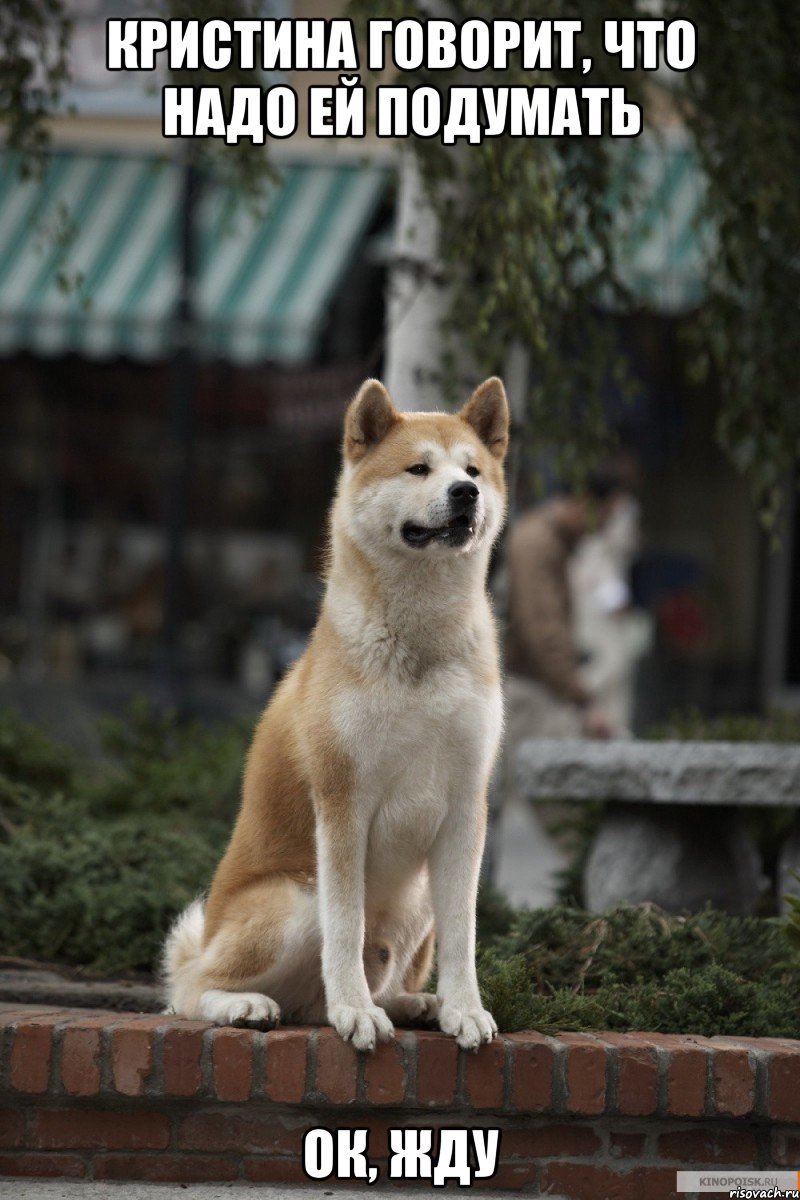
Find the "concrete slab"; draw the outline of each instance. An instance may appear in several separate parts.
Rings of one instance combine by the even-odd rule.
[[[0,1197],[4,1200],[186,1200],[188,1195],[194,1200],[230,1200],[234,1197],[253,1194],[273,1200],[287,1197],[291,1200],[317,1200],[321,1197],[331,1197],[335,1200],[364,1200],[365,1188],[328,1187],[323,1183],[305,1186],[236,1183],[218,1184],[162,1184],[127,1182],[91,1182],[75,1181],[0,1179]],[[431,1187],[424,1190],[403,1187],[401,1191],[390,1184],[370,1188],[369,1193],[390,1191],[393,1196],[402,1196],[402,1200],[430,1200],[435,1193]],[[519,1196],[519,1192],[505,1191],[492,1191],[490,1195],[500,1200]],[[547,1200],[564,1200],[551,1195]]]
[[[529,798],[573,801],[604,800],[699,805],[800,806],[800,746],[763,743],[686,742],[637,742],[623,739],[611,741],[528,740],[521,744],[516,758],[520,791]]]

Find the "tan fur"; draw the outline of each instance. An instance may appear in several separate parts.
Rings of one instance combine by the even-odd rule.
[[[432,969],[435,946],[435,936],[432,929],[420,944],[406,973],[403,983],[406,993],[415,993],[423,991]]]
[[[411,849],[408,868],[393,881],[391,854],[383,868],[371,869],[387,853],[383,846],[409,820],[413,829],[421,821],[392,807],[364,809],[364,772],[374,747],[386,746],[385,787],[407,759],[397,742],[398,766],[391,766],[391,736],[404,737],[397,717],[383,717],[401,693],[410,697],[397,711],[404,716],[417,694],[430,705],[437,680],[461,680],[496,700],[500,688],[496,641],[485,598],[484,579],[490,546],[502,518],[505,494],[502,464],[507,442],[507,410],[501,384],[493,379],[478,390],[460,415],[398,413],[377,381],[367,381],[347,414],[343,445],[344,468],[331,515],[326,600],[307,650],[280,685],[257,726],[246,763],[240,812],[228,847],[214,877],[204,910],[197,908],[169,938],[164,960],[173,1007],[189,1016],[211,1015],[212,1020],[271,1021],[279,1009],[307,1020],[322,1019],[326,1010],[318,959],[327,913],[317,914],[317,888],[331,885],[355,914],[362,889],[362,967],[372,997],[386,990],[386,1008],[394,1018],[435,1015],[436,1000],[421,993],[431,967],[434,943],[424,847],[417,862]],[[416,484],[406,472],[428,444],[446,462],[465,453],[478,470],[493,524],[488,535],[476,534],[477,550],[409,551],[398,541],[398,570],[374,542],[375,511],[370,498],[388,487],[414,499]],[[462,839],[471,864],[480,858],[485,820],[485,785],[497,736],[492,734],[475,777],[468,838]],[[380,1009],[366,1007],[375,1029],[356,1004],[351,1037],[364,1048],[386,1033]],[[362,719],[356,697],[376,713],[357,736],[350,726]],[[354,866],[354,846],[363,845],[367,865]],[[445,810],[425,817],[434,835]],[[325,854],[326,880],[319,881],[319,849]],[[361,510],[373,533],[360,533]],[[461,460],[446,469],[463,477]],[[241,1003],[224,1000],[228,993],[241,994]],[[356,870],[367,871],[363,884],[352,876]]]

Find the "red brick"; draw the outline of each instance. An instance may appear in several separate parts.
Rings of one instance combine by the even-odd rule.
[[[353,1103],[356,1097],[357,1071],[357,1053],[352,1046],[344,1042],[332,1028],[319,1029],[317,1047],[315,1089],[322,1099],[337,1105]]]
[[[542,1125],[524,1129],[503,1129],[501,1136],[501,1157],[516,1158],[585,1157],[597,1155],[601,1149],[601,1140],[591,1126],[573,1123],[551,1125]]]
[[[167,1116],[161,1113],[78,1110],[36,1110],[33,1115],[32,1144],[36,1149],[164,1149],[169,1139],[169,1122]]]
[[[26,1153],[17,1155],[0,1154],[0,1176],[28,1177],[81,1178],[86,1174],[85,1163],[79,1157],[64,1155]]]
[[[398,1034],[395,1039],[387,1043],[378,1044],[375,1051],[365,1056],[364,1075],[367,1103],[377,1105],[400,1104],[405,1100],[407,1080],[404,1059],[404,1035]]]
[[[788,1051],[784,1049],[773,1052],[769,1065],[769,1116],[774,1119],[787,1122],[800,1122],[800,1048],[796,1051]]]
[[[174,1024],[165,1029],[162,1039],[163,1083],[165,1095],[177,1097],[194,1097],[202,1088],[202,1056],[204,1031],[212,1027],[206,1024],[186,1021]]]
[[[242,1101],[250,1097],[253,1075],[254,1034],[248,1030],[229,1028],[216,1030],[213,1035],[212,1048],[212,1068],[215,1096],[224,1101]]]
[[[10,1079],[12,1088],[24,1093],[39,1094],[48,1091],[52,1056],[52,1029],[63,1018],[56,1012],[52,1015],[26,1019],[18,1023],[14,1031],[11,1053],[11,1064]]]
[[[475,1053],[464,1054],[463,1088],[465,1100],[473,1109],[501,1109],[503,1104],[506,1045],[504,1038],[496,1038],[490,1043],[481,1045]]]
[[[646,1116],[656,1112],[658,1105],[658,1065],[655,1049],[644,1036],[635,1034],[620,1034],[602,1033],[603,1040],[617,1048],[616,1109],[620,1114],[630,1116]]]
[[[216,1111],[191,1113],[180,1119],[177,1131],[177,1146],[183,1150],[198,1150],[208,1152],[227,1152],[238,1153],[262,1151],[274,1154],[299,1154],[304,1130],[320,1123],[310,1115],[304,1121],[291,1116],[287,1123],[270,1111],[252,1117]]]
[[[635,1173],[640,1183],[641,1191],[637,1195],[637,1200],[685,1200],[685,1194],[679,1194],[676,1189],[676,1171],[671,1168],[647,1167],[638,1169]]]
[[[755,1101],[755,1072],[746,1050],[729,1048],[722,1051],[717,1050],[713,1058],[713,1085],[714,1111],[721,1115],[735,1117],[747,1116],[753,1112]]]
[[[567,1053],[566,1070],[567,1110],[571,1113],[582,1115],[597,1115],[604,1112],[606,1087],[606,1052],[604,1047],[591,1039],[579,1034],[562,1034],[559,1040],[565,1044]]]
[[[269,1032],[266,1037],[266,1054],[265,1091],[268,1097],[274,1101],[288,1103],[298,1103],[304,1098],[305,1090],[306,1055],[308,1034],[306,1029],[280,1029]]]
[[[731,1166],[738,1165],[756,1165],[758,1161],[757,1145],[753,1134],[746,1131],[731,1131],[709,1127],[705,1128],[689,1128],[661,1134],[658,1139],[658,1157],[664,1160],[691,1164]]]
[[[416,1098],[418,1105],[425,1107],[444,1106],[452,1103],[455,1096],[457,1077],[458,1048],[455,1040],[440,1033],[424,1031],[417,1033],[416,1058],[417,1067],[416,1086]],[[472,1055],[464,1055],[468,1059]]]
[[[503,1189],[517,1191],[524,1189],[528,1190],[536,1181],[539,1168],[536,1164],[511,1163],[501,1163],[493,1176],[489,1179],[480,1180],[480,1188],[490,1190]]]
[[[771,1144],[772,1155],[770,1163],[783,1167],[797,1168],[800,1163],[800,1131],[790,1132],[783,1130],[773,1130]]]
[[[643,1156],[647,1136],[643,1133],[612,1131],[609,1134],[608,1145],[609,1157],[615,1159],[628,1158],[640,1160]]]
[[[695,1035],[656,1034],[651,1033],[645,1036],[651,1044],[667,1052],[665,1110],[668,1115],[684,1117],[695,1117],[704,1115],[706,1108],[706,1097],[709,1057],[716,1048],[716,1041]]]
[[[702,1116],[705,1111],[708,1055],[701,1047],[684,1046],[671,1051],[667,1067],[666,1090],[667,1113],[672,1116],[693,1117]]]
[[[110,1180],[142,1180],[156,1182],[198,1183],[235,1180],[238,1176],[239,1164],[237,1159],[203,1155],[162,1154],[155,1155],[100,1155],[94,1159],[94,1178]]]
[[[96,1028],[69,1028],[64,1031],[61,1049],[61,1079],[65,1090],[69,1095],[88,1096],[98,1093],[100,1085],[100,1031]]]
[[[387,1159],[389,1154],[389,1129],[415,1128],[427,1124],[424,1116],[415,1119],[411,1118],[407,1120],[395,1117],[376,1118],[369,1114],[355,1113],[351,1117],[343,1119],[340,1114],[336,1114],[335,1125],[337,1129],[353,1129],[366,1128],[368,1132],[368,1154],[371,1159]]]
[[[553,1108],[553,1081],[554,1051],[551,1042],[540,1035],[524,1033],[510,1035],[507,1039],[511,1047],[511,1081],[510,1106],[514,1111],[527,1113],[550,1112]]]
[[[153,1066],[153,1031],[147,1027],[126,1026],[114,1030],[112,1036],[111,1058],[114,1087],[121,1094],[131,1096],[139,1096],[143,1094]]]
[[[3,1108],[0,1111],[0,1147],[7,1148],[21,1147],[24,1143],[24,1128],[25,1124],[23,1112],[19,1109]]]
[[[587,1164],[560,1163],[556,1162],[542,1165],[540,1179],[541,1192],[545,1195],[549,1192],[567,1196],[571,1200],[642,1200],[641,1180],[636,1170],[622,1175],[607,1167]]]
[[[246,1179],[251,1182],[302,1183],[308,1185],[309,1181],[298,1158],[258,1158],[244,1159],[244,1171]]]

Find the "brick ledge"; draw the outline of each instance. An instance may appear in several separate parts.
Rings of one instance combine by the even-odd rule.
[[[800,1166],[800,1098],[800,1042],[778,1039],[735,1039],[637,1033],[567,1033],[550,1037],[528,1032],[506,1035],[473,1055],[460,1052],[451,1038],[429,1031],[399,1031],[397,1040],[369,1055],[357,1054],[328,1028],[284,1027],[267,1033],[211,1026],[170,1016],[0,1004],[0,1174],[177,1180],[232,1179],[303,1181],[298,1155],[303,1131],[316,1125],[364,1124],[372,1129],[377,1158],[386,1152],[386,1128],[403,1124],[497,1125],[503,1130],[501,1171],[487,1185],[556,1191],[571,1197],[671,1197],[676,1166]]]

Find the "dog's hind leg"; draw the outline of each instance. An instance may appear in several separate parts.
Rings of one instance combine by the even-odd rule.
[[[172,1008],[182,1015],[225,1024],[273,1026],[284,1012],[311,1019],[321,1000],[320,941],[316,894],[312,887],[304,887],[285,877],[272,877],[228,898],[221,918],[208,940],[195,929],[194,955],[185,937],[181,945],[181,918],[168,939],[164,965]],[[196,927],[203,917],[195,913],[193,919]]]
[[[221,1025],[232,1025],[259,1028],[272,1028],[280,1021],[281,1011],[277,1002],[267,995],[256,992],[241,992],[218,989],[211,989],[202,993],[199,999],[199,1013],[201,1018]]]
[[[382,1002],[393,1023],[400,1025],[418,1022],[434,1022],[438,1015],[438,1002],[435,994],[422,991],[431,973],[435,942],[434,928],[429,928],[417,946],[401,980],[400,989],[389,994]]]

